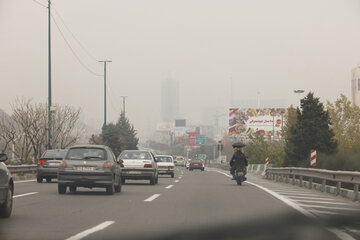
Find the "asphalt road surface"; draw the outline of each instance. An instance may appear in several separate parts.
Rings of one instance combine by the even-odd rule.
[[[38,183],[34,181],[20,181],[15,183],[14,206],[12,216],[8,219],[0,219],[0,239],[132,239],[174,239],[203,239],[207,233],[206,239],[239,239],[238,232],[231,232],[232,228],[244,232],[248,239],[266,239],[279,234],[286,240],[289,236],[286,232],[282,235],[281,231],[297,232],[298,239],[358,239],[358,231],[356,226],[345,227],[325,227],[319,230],[321,224],[317,226],[317,219],[326,219],[335,216],[346,216],[350,214],[360,214],[360,208],[359,204],[323,193],[280,183],[276,183],[266,180],[254,175],[248,175],[248,181],[241,186],[237,186],[235,181],[231,180],[227,172],[217,169],[207,169],[203,172],[199,171],[188,171],[183,168],[177,168],[175,178],[160,176],[158,185],[152,186],[146,181],[128,181],[122,188],[122,192],[107,196],[104,189],[96,189],[78,188],[78,192],[71,194],[59,195],[57,191],[57,183]],[[196,237],[199,233],[202,237]]]

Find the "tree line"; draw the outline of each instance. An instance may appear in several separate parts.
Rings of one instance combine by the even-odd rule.
[[[46,104],[35,103],[30,99],[17,99],[11,104],[12,114],[8,115],[5,113],[0,114],[0,152],[12,154],[23,163],[31,163],[39,159],[47,147],[48,138],[47,134],[48,124],[48,113]],[[81,110],[67,105],[62,106],[55,105],[56,110],[52,115],[51,135],[52,134],[51,144],[53,148],[64,149],[78,142],[84,131],[84,127],[79,122]]]
[[[295,109],[292,105],[288,110],[288,118],[285,124],[283,134],[282,140],[278,141],[269,141],[263,137],[259,136],[251,136],[250,140],[245,148],[250,163],[264,163],[266,157],[269,157],[270,162],[278,166],[291,167],[310,167],[310,150],[317,150],[317,168],[331,169],[336,170],[360,170],[360,129],[360,108],[348,100],[343,94],[333,103],[327,101],[326,104],[322,103],[319,98],[314,96],[314,93],[310,92],[300,101],[300,106]]]

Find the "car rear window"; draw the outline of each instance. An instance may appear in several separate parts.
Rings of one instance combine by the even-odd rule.
[[[60,160],[64,158],[66,156],[67,150],[47,150],[43,155],[41,158],[42,159],[56,159]]]
[[[191,160],[190,162],[202,163],[202,160]]]
[[[105,150],[101,148],[85,147],[79,147],[77,148],[71,148],[68,152],[68,153],[66,157],[67,160],[81,160],[85,159],[90,160],[103,160],[107,159],[106,152]]]
[[[172,161],[171,157],[157,156],[156,155],[155,159],[160,162],[172,162]]]
[[[137,151],[133,151],[135,152],[122,152],[120,156],[120,159],[137,159],[141,160],[143,159],[150,160],[151,158],[151,156],[149,152]]]

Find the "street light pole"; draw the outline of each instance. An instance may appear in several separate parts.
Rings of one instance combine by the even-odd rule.
[[[47,148],[50,149],[52,149],[51,142],[52,138],[51,134],[52,118],[51,114],[52,100],[52,96],[51,77],[51,8],[50,10],[51,5],[51,1],[49,0],[48,1],[48,124],[47,128],[48,138]]]
[[[104,64],[104,118],[103,129],[106,125],[106,64],[109,62],[113,62],[109,60],[105,60],[103,61],[97,61],[99,62],[103,62]]]

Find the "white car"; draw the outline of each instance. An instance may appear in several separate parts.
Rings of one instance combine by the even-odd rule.
[[[156,155],[155,158],[157,162],[158,167],[158,171],[159,175],[170,175],[172,179],[173,177],[174,179],[174,171],[175,165],[172,156],[166,155]]]
[[[158,167],[155,159],[153,154],[149,151],[135,150],[125,150],[119,156],[118,160],[123,160],[122,166],[122,173],[121,175],[122,183],[125,183],[126,179],[139,180],[149,180],[151,185],[154,185],[158,183]]]
[[[186,169],[188,169],[190,164],[191,159],[188,159],[185,164]]]

